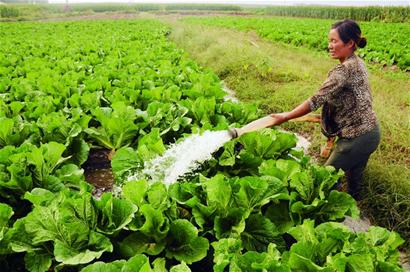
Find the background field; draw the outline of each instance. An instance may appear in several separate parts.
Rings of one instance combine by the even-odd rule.
[[[196,23],[223,27],[245,31],[255,31],[259,36],[268,40],[297,47],[301,46],[323,52],[327,52],[327,36],[328,30],[334,21],[329,20],[301,19],[279,17],[271,18],[261,17],[257,18],[249,17],[244,18],[230,17],[207,17],[205,18],[194,17],[185,20],[189,23]],[[364,48],[357,51],[359,56],[370,62],[377,63],[384,65],[397,65],[402,71],[410,71],[410,49],[409,45],[410,29],[410,24],[404,23],[388,23],[362,22],[361,27],[364,35],[369,41],[368,45]]]

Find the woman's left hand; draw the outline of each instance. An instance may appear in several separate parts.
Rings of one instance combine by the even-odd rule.
[[[278,113],[270,114],[270,118],[271,116],[274,120],[272,124],[272,126],[280,125],[281,124],[289,120],[288,113],[286,112],[282,112],[284,113]]]

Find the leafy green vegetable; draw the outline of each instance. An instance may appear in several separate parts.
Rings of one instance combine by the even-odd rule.
[[[44,192],[37,198],[29,197],[28,199],[33,200],[34,209],[25,217],[16,221],[13,230],[14,231],[12,246],[13,250],[17,252],[26,252],[31,253],[39,251],[48,252],[48,248],[50,243],[54,246],[53,254],[56,261],[71,265],[87,263],[101,256],[103,252],[107,251],[111,252],[113,248],[109,239],[103,235],[95,231],[95,217],[89,193],[79,196],[71,195],[64,192],[55,195],[53,199],[48,201],[38,201],[41,197],[45,199],[48,195]],[[48,257],[43,255],[44,263],[48,263]]]
[[[112,193],[104,193],[99,200],[94,199],[94,204],[96,208],[97,214],[98,225],[98,229],[101,233],[108,234],[112,234],[124,228],[128,224],[130,223],[134,216],[134,214],[139,208],[130,201],[126,199],[119,198],[113,197]]]
[[[152,272],[151,266],[149,260],[146,256],[141,254],[137,254],[131,258],[127,261],[124,260],[120,260],[109,263],[97,262],[86,267],[81,270],[81,272],[119,272],[130,272],[135,271],[148,272]]]
[[[191,272],[191,269],[185,264],[187,263],[182,262],[181,264],[174,266],[170,269],[170,272]]]
[[[0,256],[3,255],[10,254],[12,251],[10,247],[10,236],[11,232],[9,232],[10,226],[10,219],[13,215],[14,214],[13,210],[9,205],[2,203],[0,203]]]
[[[174,258],[179,261],[183,261],[189,264],[200,260],[206,256],[209,247],[209,243],[207,239],[202,237],[198,237],[198,230],[188,221],[183,219],[179,219],[172,222],[170,226],[170,230],[168,234],[167,241],[168,245],[166,251],[166,256],[169,258]]]
[[[246,226],[244,232],[241,233],[241,238],[243,246],[246,250],[251,251],[263,252],[267,250],[268,245],[271,243],[279,244],[282,238],[278,235],[280,235],[275,226],[271,221],[260,214],[252,214],[246,221]]]
[[[51,175],[58,166],[69,158],[62,158],[62,155],[65,149],[64,145],[55,142],[51,142],[43,145],[39,148],[33,146],[31,153],[27,153],[27,160],[29,164],[34,166],[33,176],[41,185],[41,187],[56,191],[60,190],[64,187],[60,180]]]
[[[26,269],[31,272],[43,272],[49,270],[52,264],[52,259],[50,255],[46,252],[28,252],[25,256],[24,258]]]
[[[30,142],[35,142],[39,136],[39,132],[37,126],[32,123],[26,122],[19,116],[13,117],[15,118],[0,117],[0,147],[4,147],[8,145],[19,146],[25,141]]]
[[[84,130],[95,141],[105,147],[111,149],[117,149],[121,147],[130,145],[136,137],[139,128],[135,121],[137,117],[136,111],[131,106],[127,106],[124,102],[116,102],[111,105],[111,108],[101,107],[91,110],[92,114],[101,125],[100,127],[96,128],[91,127]]]

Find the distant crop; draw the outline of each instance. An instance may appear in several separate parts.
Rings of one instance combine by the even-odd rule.
[[[100,3],[96,4],[70,4],[68,7],[69,10],[73,12],[83,12],[90,11],[98,13],[109,12],[137,12],[135,11],[142,12],[157,11],[162,9],[162,5],[150,4],[128,4],[122,3],[117,4],[107,3]],[[61,6],[60,8],[60,13],[64,11]],[[50,5],[57,8],[60,5]],[[51,8],[48,5],[47,8]]]
[[[273,18],[236,18],[225,16],[227,17],[207,18],[193,18],[185,19],[189,22],[218,26],[242,30],[247,31],[254,30],[262,37],[272,41],[311,48],[320,51],[327,51],[328,40],[327,36],[331,26],[335,21],[316,19],[284,18],[275,17]],[[401,69],[405,71],[410,70],[410,25],[406,23],[389,23],[361,22],[360,24],[362,31],[368,42],[366,47],[358,50],[358,55],[362,57],[367,61],[379,63],[383,65],[396,65]]]
[[[0,6],[0,18],[8,18],[15,17],[19,16],[20,13],[18,9],[16,8],[11,7],[7,6]]]
[[[92,4],[86,3],[70,3],[69,5],[61,4],[50,4],[38,3],[37,5],[23,4],[9,4],[0,6],[0,18],[5,18],[5,20],[16,19],[44,18],[51,17],[66,16],[69,14],[87,13],[91,12],[100,13],[114,12],[126,13],[149,12],[176,12],[180,11],[191,12],[207,12],[217,12],[221,13],[236,12],[243,10],[240,6],[234,5],[210,4],[141,4],[119,3],[96,3]]]
[[[333,7],[311,6],[295,6],[293,7],[279,6],[277,7],[268,7],[263,9],[259,9],[260,13],[278,16],[297,17],[331,19],[340,19],[349,18],[354,20],[365,21],[401,22],[410,22],[410,7],[378,7],[374,6],[360,7]]]
[[[164,6],[165,11],[166,10],[191,10],[212,11],[240,11],[243,9],[239,6],[235,5],[228,5],[208,4],[169,4]]]

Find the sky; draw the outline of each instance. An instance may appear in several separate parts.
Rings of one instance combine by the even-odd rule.
[[[69,3],[96,3],[100,2],[121,3],[206,3],[210,4],[214,3],[233,4],[250,4],[273,5],[295,5],[302,4],[307,5],[314,4],[319,5],[356,6],[366,6],[371,5],[388,6],[395,5],[406,6],[410,6],[410,0],[363,0],[359,1],[355,0],[338,0],[334,1],[316,0],[269,0],[271,1],[263,0],[252,0],[254,1],[246,0],[193,0],[68,0]],[[49,0],[49,3],[65,3],[65,0]]]

